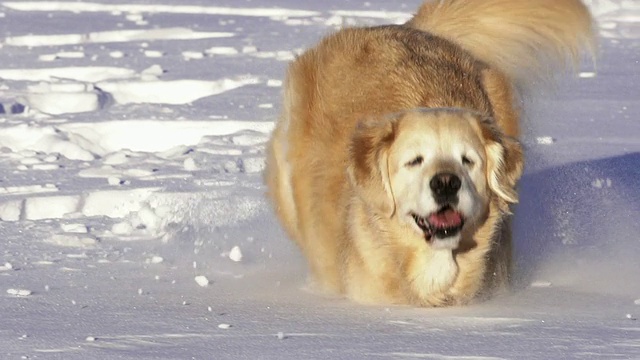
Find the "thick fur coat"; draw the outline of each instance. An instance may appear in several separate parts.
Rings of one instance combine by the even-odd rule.
[[[313,283],[319,290],[343,295],[361,303],[386,303],[437,306],[464,304],[508,286],[511,263],[511,246],[508,222],[509,204],[517,202],[516,184],[523,171],[523,154],[519,141],[519,111],[516,89],[553,78],[552,72],[578,62],[582,51],[593,49],[592,20],[586,7],[578,0],[444,0],[425,3],[407,24],[364,28],[348,28],[329,35],[290,64],[284,86],[282,113],[268,145],[266,179],[270,196],[279,219],[308,261]]]

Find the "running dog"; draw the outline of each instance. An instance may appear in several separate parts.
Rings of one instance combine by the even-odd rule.
[[[345,29],[329,35],[290,64],[285,81],[282,112],[268,145],[265,178],[274,208],[289,236],[297,243],[308,261],[313,285],[321,291],[340,294],[360,303],[429,306],[462,305],[508,287],[511,262],[509,219],[510,205],[518,201],[516,186],[523,170],[523,153],[519,141],[519,94],[516,89],[528,88],[551,78],[594,49],[593,21],[587,8],[578,0],[441,0],[426,2],[407,24]]]

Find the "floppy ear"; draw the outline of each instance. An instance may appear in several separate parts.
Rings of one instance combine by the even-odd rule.
[[[508,203],[518,203],[518,196],[515,187],[522,174],[524,165],[524,158],[522,148],[518,141],[509,137],[503,136],[503,137],[489,141],[486,146],[487,159],[487,175],[489,188],[505,202],[503,210],[507,210]]]
[[[395,213],[395,203],[389,179],[388,154],[391,145],[395,137],[397,119],[376,119],[370,118],[362,121],[358,124],[351,141],[348,162],[348,176],[351,185],[362,200],[376,211],[389,218]]]

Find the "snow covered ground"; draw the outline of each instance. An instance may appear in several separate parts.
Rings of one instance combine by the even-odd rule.
[[[284,236],[263,197],[264,144],[276,118],[283,71],[289,59],[337,26],[404,22],[420,1],[401,2],[336,0],[299,2],[291,0],[163,0],[160,5],[141,0],[92,2],[0,1],[0,358],[7,359],[526,359],[640,359],[640,177],[640,4],[635,0],[593,0],[589,2],[600,24],[601,52],[596,69],[586,64],[578,77],[565,80],[554,94],[543,94],[528,107],[524,140],[529,158],[514,223],[518,285],[513,294],[466,308],[418,309],[403,307],[364,307],[340,299],[324,298],[304,291],[305,267],[300,255]]]

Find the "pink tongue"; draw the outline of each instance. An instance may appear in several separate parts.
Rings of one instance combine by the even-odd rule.
[[[457,212],[451,209],[448,209],[441,212],[436,213],[429,216],[428,220],[431,225],[437,228],[448,228],[457,227],[462,224],[462,218],[459,212]]]

